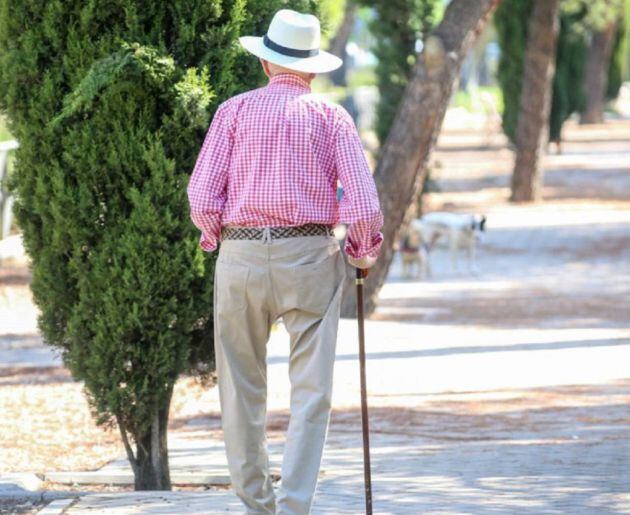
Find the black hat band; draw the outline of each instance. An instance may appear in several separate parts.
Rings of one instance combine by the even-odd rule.
[[[273,41],[265,34],[263,38],[263,44],[268,48],[276,52],[286,56],[303,58],[315,56],[319,54],[319,49],[303,50],[286,47],[278,44]]]

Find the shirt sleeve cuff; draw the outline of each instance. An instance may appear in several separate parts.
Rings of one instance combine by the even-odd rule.
[[[202,233],[200,238],[199,245],[201,249],[207,252],[211,252],[216,250],[218,245],[218,238],[206,235],[206,233]]]
[[[373,258],[378,257],[383,240],[383,236],[381,232],[379,232],[371,238],[371,240],[358,243],[353,241],[351,237],[346,237],[345,247],[344,249],[347,255],[356,260],[360,259],[366,256]]]

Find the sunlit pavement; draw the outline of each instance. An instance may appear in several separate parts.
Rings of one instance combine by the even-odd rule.
[[[397,260],[381,293],[378,310],[366,325],[374,513],[577,514],[630,513],[630,231],[630,201],[622,199],[630,189],[630,138],[615,137],[613,142],[600,141],[611,134],[572,129],[564,155],[548,157],[547,203],[530,206],[511,206],[495,200],[506,189],[510,153],[503,148],[487,152],[472,145],[472,155],[446,148],[437,153],[443,170],[435,176],[444,191],[430,198],[433,208],[451,205],[488,214],[488,232],[478,251],[478,275],[469,274],[462,260],[459,273],[452,270],[446,249],[439,249],[433,257],[433,277],[424,281],[402,279]],[[361,513],[364,509],[363,470],[356,321],[341,320],[338,342],[332,417],[313,514]],[[243,508],[229,490],[205,492],[114,494],[81,497],[66,513],[243,513]],[[273,332],[268,348],[269,443],[272,469],[279,470],[289,405],[288,338],[282,327]],[[223,463],[221,439],[208,440],[203,420],[197,420],[187,442],[179,438],[172,448],[181,469],[192,466],[195,454],[216,464]],[[219,414],[217,391],[213,389],[208,411]],[[463,145],[447,136],[443,147]]]
[[[614,307],[600,310],[593,303],[600,295],[618,297],[621,310],[630,286],[629,260],[597,257],[586,275],[575,262],[554,251],[558,246],[569,248],[585,235],[583,224],[560,224],[546,232],[535,225],[517,230],[496,214],[496,226],[479,257],[480,276],[451,275],[446,264],[436,266],[434,279],[425,282],[399,280],[397,265],[381,296],[381,305],[374,320],[367,321],[368,375],[371,411],[374,504],[376,513],[619,513],[630,512],[630,437],[627,430],[630,417],[630,326]],[[356,325],[353,320],[342,320],[337,355],[333,418],[313,513],[360,513],[363,508],[363,492]],[[99,506],[109,513],[174,513],[174,505],[191,513],[238,512],[239,504],[229,492],[215,491],[187,496],[180,493],[154,497],[115,494],[82,498],[68,513],[93,513]],[[269,345],[269,409],[273,416],[288,409],[287,334],[279,327]],[[598,229],[589,242],[618,237],[630,226],[630,216]],[[282,442],[271,439],[272,465],[279,468]],[[220,461],[222,449],[199,447],[200,441],[191,440],[198,454],[215,453]],[[466,302],[474,307],[468,309],[457,312]]]

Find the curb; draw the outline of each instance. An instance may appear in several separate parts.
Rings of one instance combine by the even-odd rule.
[[[122,472],[117,470],[112,471],[104,470],[80,472],[51,472],[44,475],[45,479],[50,482],[67,485],[128,485],[134,485],[134,478],[132,473],[126,471]],[[175,471],[171,473],[171,483],[174,485],[201,485],[226,486],[230,484],[230,477],[226,474],[218,474],[199,472],[179,472]],[[272,473],[277,473],[277,471],[272,471]]]
[[[9,493],[0,493],[0,503],[5,502],[12,502],[16,503],[29,502],[41,503],[78,497],[90,492],[57,492],[41,491],[37,492],[19,491],[21,492]]]
[[[59,499],[52,502],[36,513],[39,515],[63,515],[66,511],[69,508],[80,498],[78,497],[67,499]]]

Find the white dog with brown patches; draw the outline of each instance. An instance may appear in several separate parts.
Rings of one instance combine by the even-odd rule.
[[[443,241],[448,245],[453,273],[458,271],[458,254],[462,249],[466,252],[468,264],[468,272],[472,275],[477,274],[476,257],[476,245],[485,229],[486,217],[482,215],[461,214],[446,212],[433,212],[425,215],[420,219],[416,219],[411,222],[403,240],[401,247],[403,259],[403,273],[408,277],[412,261],[417,261],[419,276],[424,277],[431,276],[430,256],[437,243]],[[404,241],[421,241],[412,259],[404,250]]]

